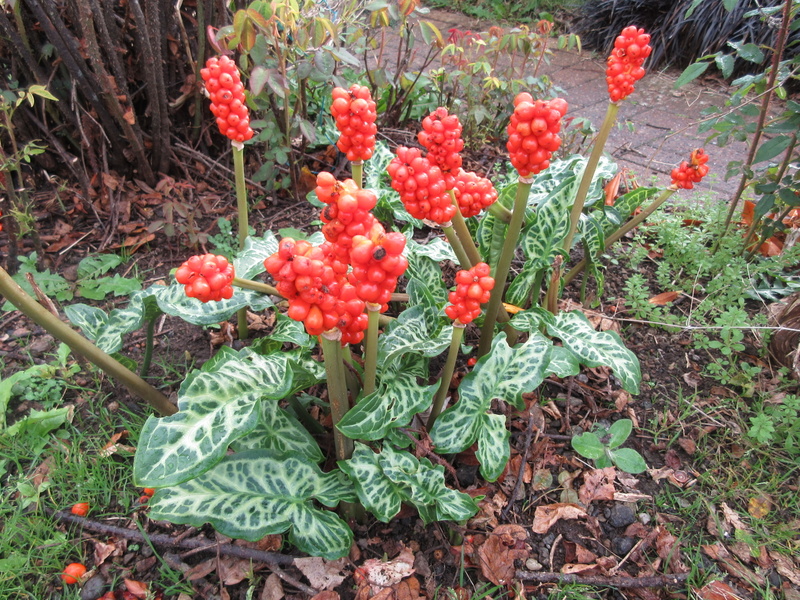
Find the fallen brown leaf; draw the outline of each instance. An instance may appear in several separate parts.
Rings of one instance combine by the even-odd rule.
[[[217,572],[222,583],[227,586],[232,586],[246,579],[252,572],[252,566],[251,561],[234,557],[221,557],[218,562]]]
[[[347,559],[339,559],[335,561],[330,561],[317,557],[310,557],[308,558],[298,558],[293,561],[295,565],[306,577],[313,588],[321,590],[331,590],[341,584],[346,577],[345,571],[347,564]]]
[[[655,544],[658,556],[664,560],[668,560],[673,573],[683,573],[688,572],[688,569],[681,559],[680,544],[679,540],[662,526],[658,526]]]
[[[548,505],[538,506],[535,511],[534,520],[532,527],[532,532],[540,534],[545,534],[553,524],[562,519],[578,519],[587,517],[588,515],[585,510],[576,504],[566,503],[557,503]]]
[[[789,558],[776,552],[769,551],[769,555],[775,563],[775,567],[778,573],[790,580],[795,585],[800,586],[800,570],[798,570],[797,565]]]
[[[340,600],[340,596],[337,592],[333,591],[326,591],[328,590],[318,593],[309,600]]]
[[[768,495],[764,494],[762,495],[751,497],[748,503],[748,512],[753,518],[762,519],[770,512],[772,505],[772,500]]]
[[[403,580],[394,586],[394,594],[396,600],[423,600],[424,596],[419,595],[421,590],[419,580],[413,576]]]
[[[128,579],[123,579],[128,593],[132,595],[136,598],[141,600],[145,600],[148,596],[148,588],[146,583],[140,581]]]
[[[216,570],[217,563],[216,558],[210,558],[195,565],[184,573],[184,577],[189,581],[201,579]]]
[[[382,561],[378,559],[369,559],[362,564],[357,570],[359,574],[370,586],[375,595],[384,588],[388,588],[398,583],[407,577],[413,575],[414,553],[408,548],[404,548],[397,557],[389,561]]]
[[[602,469],[595,469],[584,473],[583,482],[578,493],[580,501],[584,506],[588,506],[593,500],[601,500],[605,501],[613,499],[615,491],[614,482],[616,475],[616,468],[612,466]]]
[[[702,600],[743,600],[741,596],[732,588],[727,584],[718,580],[710,582],[699,589],[695,588],[692,590],[696,596]]]
[[[527,533],[522,526],[514,524],[499,525],[489,536],[484,543],[478,548],[481,570],[484,576],[495,584],[503,586],[511,582],[514,577],[515,569],[514,561],[527,559],[530,552],[530,546],[526,543]]]
[[[259,596],[259,600],[281,600],[285,594],[283,589],[281,580],[277,574],[271,573],[266,579],[260,595]],[[312,598],[319,600],[339,600],[339,595],[335,592],[324,591],[316,595]],[[326,598],[320,598],[320,594],[334,594],[334,597]]]
[[[691,438],[686,437],[682,437],[678,439],[678,444],[687,454],[692,455],[696,452],[696,442]]]
[[[724,520],[729,525],[738,530],[750,531],[750,528],[742,522],[737,512],[730,508],[724,501],[721,505]]]

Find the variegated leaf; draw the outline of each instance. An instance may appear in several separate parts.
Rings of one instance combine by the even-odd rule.
[[[513,316],[511,322],[511,326],[518,331],[523,332],[529,332],[541,330],[544,324],[553,320],[553,315],[548,311],[540,307],[533,307],[533,308],[520,312]]]
[[[574,195],[577,188],[577,181],[573,176],[559,183],[537,207],[535,220],[526,228],[521,243],[525,255],[529,261],[533,261],[534,268],[539,269],[549,268],[557,254],[561,253],[561,242],[569,230],[570,220],[570,208],[574,200]]]
[[[379,460],[379,455],[363,444],[357,442],[352,457],[346,461],[339,461],[338,465],[341,470],[348,475],[352,482],[361,504],[380,521],[388,522],[400,511],[402,503],[407,498],[407,491],[402,490],[403,486],[395,483],[385,476]]]
[[[321,462],[324,458],[318,444],[298,420],[279,407],[277,401],[264,400],[260,404],[260,417],[256,428],[247,434],[235,440],[232,445],[235,450],[240,451],[255,449],[267,449],[276,457],[284,457],[297,456],[309,461],[317,463]]]
[[[179,391],[178,412],[172,416],[160,418],[149,417],[143,427],[134,461],[134,480],[142,487],[158,487],[174,485],[192,478],[208,470],[224,456],[231,441],[252,431],[258,424],[258,400],[262,398],[276,399],[282,397],[291,386],[291,374],[285,357],[278,355],[266,357],[252,355],[244,359],[227,360],[224,370],[195,373],[184,382]]]
[[[269,337],[270,340],[286,343],[290,343],[295,344],[303,348],[312,348],[316,343],[316,339],[308,334],[305,330],[303,323],[290,318],[282,313],[275,311],[276,323],[274,328]]]
[[[488,481],[495,481],[502,473],[510,457],[510,448],[509,443],[510,433],[506,426],[506,419],[505,415],[485,414],[481,416],[482,424],[478,431],[478,445],[476,456],[480,463],[480,473]]]
[[[407,239],[406,246],[408,250],[408,255],[409,261],[414,257],[425,257],[437,262],[441,262],[445,260],[456,262],[456,256],[451,246],[444,240],[438,237],[434,237],[425,244],[421,244],[407,235]]]
[[[579,222],[579,229],[585,249],[584,256],[588,259],[587,262],[595,262],[605,251],[605,236],[602,225],[594,219],[592,215],[587,215],[582,213]]]
[[[336,425],[339,430],[352,439],[376,440],[384,438],[390,429],[407,426],[415,414],[419,413],[430,405],[438,387],[437,383],[429,386],[418,384],[416,374],[399,371],[381,379],[379,388],[373,393],[361,399]]]
[[[445,286],[441,268],[438,262],[426,256],[420,255],[409,255],[409,264],[406,275],[410,280],[415,280],[421,283],[423,287],[431,296],[436,303],[443,306],[447,301],[448,292]]]
[[[534,260],[528,260],[520,271],[512,280],[506,292],[504,301],[516,306],[523,306],[528,303],[536,277],[537,273],[540,269],[535,265],[539,262]]]
[[[551,347],[548,365],[546,368],[546,376],[553,374],[561,378],[577,375],[580,371],[580,362],[577,356],[568,349],[562,346],[554,346]]]
[[[378,355],[379,372],[384,372],[392,368],[393,361],[399,356],[406,353],[415,352],[427,357],[436,356],[449,346],[452,333],[452,325],[444,327],[437,333],[431,330],[427,322],[425,307],[419,306],[413,306],[404,311],[400,315],[386,330],[379,340]]]
[[[292,386],[287,392],[284,397],[306,389],[324,380],[325,376],[325,369],[322,362],[314,360],[307,351],[301,349],[297,349],[282,353],[289,362],[289,367],[292,372]]]
[[[620,380],[624,388],[631,393],[638,393],[641,376],[640,366],[636,355],[625,347],[620,337],[614,332],[599,332],[594,329],[584,315],[579,310],[567,313],[560,313],[553,322],[548,324],[547,328],[550,334],[561,339],[565,347],[578,356],[581,362],[589,367],[602,366],[609,366]]]
[[[195,298],[190,298],[185,295],[184,286],[176,282],[167,287],[161,286],[152,286],[146,291],[155,295],[159,308],[164,312],[172,316],[177,316],[192,324],[199,325],[210,325],[219,323],[229,319],[239,308],[248,307],[254,312],[258,312],[274,305],[268,296],[252,290],[236,289],[231,299],[204,303]]]
[[[233,263],[236,276],[245,279],[252,279],[257,275],[264,272],[265,268],[263,263],[265,259],[278,250],[278,241],[274,234],[270,231],[266,231],[260,239],[249,235],[246,239],[244,249],[238,253]]]
[[[113,310],[107,314],[98,308],[82,304],[75,304],[65,307],[65,314],[70,321],[81,329],[84,334],[106,353],[111,354],[117,352],[122,348],[124,335],[141,328],[144,322],[146,302],[149,290],[133,293],[126,307]]]
[[[253,450],[226,457],[211,470],[189,481],[158,490],[150,502],[150,517],[199,527],[208,522],[223,535],[255,542],[267,535],[289,532],[289,540],[302,552],[332,560],[347,555],[353,540],[352,531],[334,512],[319,509],[313,505],[312,498],[332,507],[341,502],[355,499],[351,485],[340,471],[323,473],[318,466],[299,457],[278,458],[263,450]]]

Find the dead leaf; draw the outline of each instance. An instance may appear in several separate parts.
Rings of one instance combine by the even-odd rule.
[[[282,546],[283,540],[282,536],[279,534],[271,534],[266,536],[255,542],[248,542],[244,540],[236,540],[234,545],[255,549],[266,552],[275,552],[280,550]]]
[[[129,108],[123,115],[123,119],[130,125],[134,125],[136,121],[135,116],[133,110]]]
[[[184,577],[189,581],[200,579],[215,571],[217,562],[215,558],[210,558],[195,565],[184,573]]]
[[[650,303],[657,306],[664,306],[669,303],[674,301],[680,296],[682,292],[678,291],[667,291],[669,292],[664,292],[650,298],[648,301]]]
[[[532,530],[534,533],[545,534],[553,524],[562,519],[575,519],[584,518],[588,516],[585,510],[576,504],[566,503],[557,503],[553,504],[540,506],[536,508]]]
[[[696,596],[702,600],[742,600],[742,597],[732,588],[727,584],[719,580],[709,582],[700,589],[694,588],[693,591]]]
[[[693,439],[686,437],[682,437],[678,439],[678,444],[687,454],[692,455],[696,452],[696,443]]]
[[[148,597],[148,593],[147,584],[143,582],[129,579],[123,579],[128,593],[132,594],[136,599],[144,600]]]
[[[116,542],[106,543],[96,540],[94,543],[94,549],[93,553],[94,557],[94,565],[98,566],[102,564],[111,556],[120,556],[124,552],[122,548],[117,546]]]
[[[674,470],[680,469],[682,465],[680,458],[677,453],[673,448],[667,449],[664,459],[666,465]]]
[[[591,575],[600,574],[603,572],[597,564],[576,564],[566,563],[561,568],[561,573],[566,574],[576,574]]]
[[[596,554],[590,551],[583,546],[579,544],[575,544],[576,561],[581,564],[591,564],[595,562],[598,558]]]
[[[602,469],[597,469],[591,470],[584,474],[583,481],[584,481],[579,490],[579,499],[584,506],[588,506],[593,500],[613,500],[615,491],[614,482],[616,475],[616,468],[612,466]]]
[[[117,452],[122,451],[133,453],[135,452],[135,448],[129,445],[119,444],[120,440],[126,439],[129,434],[128,430],[123,430],[112,435],[110,439],[99,451],[99,455],[102,457],[107,457],[117,453]]]
[[[716,543],[711,545],[701,545],[701,549],[707,556],[713,560],[717,561],[724,560],[730,558],[730,554],[726,548],[720,543]]]
[[[419,580],[413,576],[403,580],[394,586],[395,598],[397,600],[424,600],[424,597],[419,594],[421,590]]]
[[[480,559],[481,570],[484,576],[495,584],[504,586],[514,578],[515,570],[514,560],[524,560],[528,558],[530,551],[530,547],[526,542],[528,536],[526,531],[522,526],[514,524],[499,525],[487,538],[485,542],[479,547],[478,552]]]
[[[241,582],[249,576],[252,571],[251,561],[233,557],[224,557],[219,559],[217,569],[219,577],[223,584],[227,586],[231,586]]]
[[[755,496],[750,499],[748,503],[748,512],[753,518],[762,519],[770,512],[772,505],[772,500],[768,495],[764,494],[764,495]]]
[[[258,600],[280,600],[285,596],[281,580],[276,573],[271,573],[266,579]],[[338,594],[334,592],[325,591],[313,597],[318,600],[327,600],[324,598],[318,598],[322,594],[333,594],[336,596],[326,599],[329,600],[339,600]]]
[[[340,600],[340,596],[337,592],[333,591],[326,591],[328,590],[318,593],[309,600]]]
[[[657,553],[660,558],[668,561],[673,573],[683,573],[688,572],[688,568],[681,560],[680,544],[679,540],[662,526],[656,527],[657,535],[655,543]]]
[[[723,502],[721,506],[725,523],[738,530],[750,531],[750,528],[742,522],[738,514],[725,503]]]
[[[779,574],[788,579],[795,585],[800,586],[800,573],[793,561],[789,558],[776,552],[769,551],[769,556],[774,560],[776,569]]]
[[[308,558],[298,558],[293,561],[295,565],[306,577],[313,588],[323,590],[331,590],[341,584],[347,576],[344,572],[347,563],[346,559],[339,559],[335,561],[330,561],[317,557],[310,557]]]
[[[404,548],[396,558],[389,561],[382,561],[378,559],[369,559],[362,564],[357,570],[361,577],[371,586],[373,593],[377,593],[384,588],[390,587],[413,574],[414,554],[409,548]]]

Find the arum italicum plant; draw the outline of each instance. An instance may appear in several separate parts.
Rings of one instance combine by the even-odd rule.
[[[341,133],[339,148],[354,162],[353,179],[338,179],[328,171],[317,174],[315,195],[322,204],[322,229],[305,240],[277,239],[271,232],[248,238],[231,264],[212,254],[191,258],[175,272],[178,281],[169,286],[154,286],[133,296],[129,308],[107,314],[91,307],[70,307],[69,317],[108,352],[118,352],[123,334],[140,325],[145,312],[157,310],[203,326],[224,321],[240,309],[275,310],[275,330],[239,351],[224,347],[200,368],[189,373],[178,391],[177,414],[147,420],[141,433],[134,462],[135,484],[157,490],[150,503],[152,517],[198,526],[208,522],[225,535],[254,541],[268,534],[284,534],[298,550],[330,559],[347,555],[353,538],[346,520],[328,508],[359,503],[380,521],[392,520],[404,503],[415,507],[424,521],[464,522],[477,511],[478,500],[446,477],[443,460],[474,445],[483,478],[492,482],[502,474],[510,456],[508,414],[525,408],[524,394],[531,393],[549,376],[570,377],[583,367],[610,366],[621,387],[635,394],[640,382],[639,362],[614,332],[596,332],[580,311],[555,314],[539,307],[542,282],[560,275],[552,266],[564,257],[581,176],[590,169],[581,155],[552,160],[567,104],[563,99],[535,99],[525,92],[517,97],[508,130],[510,159],[520,180],[496,191],[489,180],[461,168],[458,119],[440,107],[423,124],[422,149],[399,147],[394,154],[374,144],[374,104],[364,87],[334,90],[331,109]],[[587,270],[601,280],[595,262],[617,230],[657,189],[639,189],[618,198],[613,208],[603,206],[601,178],[613,175],[615,165],[600,157],[576,229],[587,251]],[[463,337],[480,347],[478,360],[459,381],[456,402],[447,400]],[[385,200],[406,229],[393,231],[374,216],[378,200]],[[417,218],[445,233],[421,244],[414,236]],[[417,458],[414,446],[428,437],[439,459]],[[443,274],[442,265],[451,262],[461,267],[453,282]],[[523,263],[509,283],[509,269],[520,249]],[[449,348],[444,370],[430,367]],[[266,270],[271,284],[256,280]],[[377,182],[373,189],[363,189],[363,181]],[[391,184],[380,183],[383,172]]]

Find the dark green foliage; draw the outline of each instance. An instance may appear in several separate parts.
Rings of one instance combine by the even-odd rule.
[[[632,24],[645,29],[651,34],[653,51],[647,63],[648,68],[660,68],[668,65],[685,67],[699,57],[719,51],[732,52],[729,41],[773,47],[778,28],[770,25],[768,19],[757,16],[745,18],[746,13],[755,9],[782,6],[783,0],[739,0],[730,12],[726,9],[724,0],[702,0],[687,19],[687,13],[694,0],[589,0],[581,9],[579,18],[573,23],[573,29],[581,38],[584,46],[608,55],[613,47],[614,39],[624,27]],[[760,64],[737,59],[733,73],[759,72],[768,66],[769,56],[764,52],[764,61]],[[789,37],[785,58],[790,58],[798,53],[800,31],[794,30]]]

